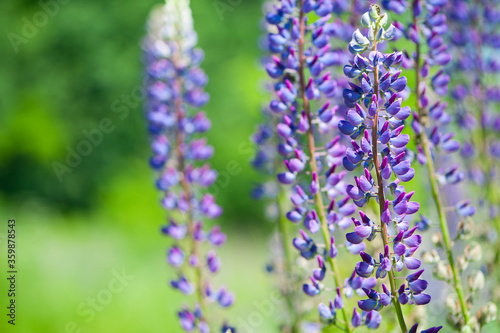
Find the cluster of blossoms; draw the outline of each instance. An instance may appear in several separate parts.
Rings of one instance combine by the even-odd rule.
[[[320,34],[322,39],[305,51],[311,66],[315,66],[314,73],[321,73],[324,68],[328,67],[329,78],[325,78],[325,87],[322,92],[326,92],[329,103],[325,102],[318,112],[322,114],[321,119],[318,123],[313,116],[313,126],[318,131],[314,133],[316,142],[332,134],[339,119],[335,114],[345,112],[342,106],[330,109],[330,104],[341,104],[342,90],[347,84],[347,79],[335,72],[341,72],[342,64],[348,61],[349,54],[344,45],[350,38],[354,29],[353,23],[357,21],[355,17],[360,16],[365,4],[361,1],[353,1],[351,5],[343,1],[306,2],[302,4],[286,1],[277,6],[276,1],[268,1],[263,8],[267,14],[264,26],[267,32],[287,38],[295,38],[295,44],[285,43],[276,36],[266,36],[261,45],[276,54],[274,57],[267,57],[262,60],[272,78],[279,78],[284,74],[297,73],[299,60],[293,60],[296,64],[282,64],[282,50],[288,59],[293,59],[299,51],[297,47],[297,36],[287,36],[286,28],[290,32],[294,22],[297,30],[297,17],[299,13],[291,13],[302,6],[305,15],[311,12],[319,13],[320,22],[314,22],[315,35],[311,38],[319,38]],[[266,174],[270,172],[276,174],[283,166],[282,162],[277,164],[276,161],[288,156],[293,149],[300,144],[300,136],[294,138],[277,131],[277,123],[282,119],[286,105],[295,103],[282,100],[276,93],[283,94],[278,87],[276,91],[274,86],[266,86],[272,93],[274,101],[267,107],[262,108],[264,123],[259,126],[252,138],[257,148],[257,152],[252,162],[253,166]],[[287,226],[283,224],[282,214],[291,205],[282,199],[290,193],[287,187],[279,184],[274,177],[274,181],[268,181],[258,185],[253,192],[254,197],[273,197],[279,212],[278,222],[280,238],[283,243],[281,248],[274,247],[272,254],[273,262],[271,269],[280,273],[280,267],[288,271],[288,290],[285,296],[292,296],[296,301],[298,296],[293,294],[295,284],[301,281],[309,269],[303,267],[301,260],[297,261],[294,254],[289,254]],[[336,192],[343,193],[345,197],[338,207],[344,207],[344,214],[353,206],[346,203],[349,199],[345,194],[345,184],[340,183],[335,190],[336,182],[340,181],[343,176],[333,173],[335,166],[340,165],[340,157],[346,147],[333,141],[326,148],[331,148],[327,163],[332,168],[328,174],[331,184],[326,184],[332,191],[333,197],[337,196]],[[298,304],[292,300],[293,308],[288,307],[295,313],[296,322],[291,325],[292,333],[298,329],[300,318],[311,309],[302,302]],[[329,223],[333,232],[333,224],[342,221],[346,227],[349,223],[348,219],[342,219],[343,215],[336,213],[331,206]],[[301,218],[300,205],[295,200],[293,204],[296,208],[285,215],[295,223]],[[343,21],[339,16],[347,12],[351,15],[350,22]],[[319,222],[315,219],[308,219],[313,225],[313,231],[319,227]],[[302,187],[298,186],[294,191],[304,196]],[[290,51],[292,55],[286,54],[289,45],[296,45]],[[304,35],[312,30],[305,24]],[[307,259],[314,257],[315,253],[306,255]],[[317,214],[313,206],[310,214]],[[317,45],[321,50],[320,52],[315,52]],[[291,200],[298,197],[295,192]],[[287,76],[290,82],[294,76]],[[306,168],[307,161],[301,161]],[[267,209],[271,212],[276,212],[276,209]],[[305,201],[313,202],[312,197]],[[333,47],[336,41],[339,47]],[[292,163],[298,163],[295,158]]]
[[[451,43],[454,59],[451,70],[457,75],[452,88],[452,94],[454,105],[457,109],[457,120],[460,128],[464,129],[464,135],[468,138],[462,148],[462,155],[470,162],[470,178],[481,186],[496,182],[498,178],[498,160],[500,160],[500,142],[497,134],[500,130],[500,115],[494,110],[500,101],[500,87],[491,78],[497,76],[500,71],[500,62],[495,54],[500,47],[500,6],[498,1],[483,0],[477,2],[461,0],[451,0],[446,9],[452,31],[448,39]],[[499,214],[498,207],[499,201],[490,202],[491,218],[495,218]],[[486,200],[491,200],[492,193],[485,193]],[[485,164],[478,163],[477,157]],[[498,195],[492,199],[500,200]]]
[[[485,203],[491,207],[490,217],[498,220],[499,193],[494,185],[500,154],[500,143],[496,134],[500,129],[500,118],[493,114],[492,102],[500,102],[500,89],[486,85],[485,72],[500,72],[500,63],[482,48],[500,48],[500,35],[495,29],[500,22],[497,0],[482,0],[480,10],[467,0],[384,0],[381,6],[405,17],[407,10],[411,10],[411,22],[391,24],[378,5],[368,5],[362,1],[316,0],[278,0],[266,5],[266,46],[272,55],[262,61],[271,80],[272,101],[263,110],[264,121],[251,138],[258,148],[252,163],[263,175],[264,182],[252,191],[254,198],[266,197],[272,200],[270,212],[276,220],[280,242],[273,250],[270,271],[277,270],[284,279],[281,289],[285,293],[289,314],[283,331],[309,333],[336,328],[349,333],[362,326],[377,330],[382,324],[381,311],[393,311],[402,333],[418,333],[418,323],[409,328],[403,305],[426,305],[431,301],[421,262],[434,264],[434,278],[445,280],[454,290],[447,298],[448,323],[454,330],[475,333],[496,317],[496,305],[488,302],[473,316],[474,299],[485,284],[485,276],[481,270],[468,275],[467,284],[461,281],[462,273],[482,256],[482,248],[475,242],[465,243],[462,255],[454,255],[454,243],[471,237],[476,209],[471,200],[455,200],[456,194],[444,196],[450,185],[464,186],[466,175],[453,161],[453,154],[462,148],[451,129],[453,119],[445,99],[450,90],[460,126],[474,133],[462,147],[463,157],[478,156],[480,163],[471,161],[471,177],[480,184],[486,184]],[[153,154],[149,164],[157,173],[156,185],[163,195],[161,204],[168,212],[168,223],[161,231],[174,242],[167,251],[167,261],[178,274],[169,284],[184,295],[196,294],[196,301],[177,312],[184,331],[214,332],[214,311],[206,312],[209,302],[228,308],[234,301],[234,295],[224,287],[213,289],[208,277],[219,270],[221,263],[214,250],[227,239],[218,226],[207,228],[203,220],[218,218],[223,210],[206,190],[216,181],[217,173],[207,163],[215,151],[202,136],[212,126],[204,112],[196,110],[208,103],[209,95],[203,91],[208,79],[199,67],[204,55],[195,45],[197,41],[188,0],[167,0],[167,4],[152,12],[144,45],[148,99],[146,109]],[[414,161],[427,167],[430,190],[438,214],[423,209],[403,184],[422,174]],[[442,248],[443,255],[433,249],[422,254],[422,261],[417,256],[423,239],[419,232],[427,230],[431,222],[425,215],[415,218],[416,213],[438,216],[440,231],[432,236],[433,245]],[[401,50],[393,42],[406,37],[415,52]],[[303,322],[307,312],[317,306],[318,323]],[[453,78],[450,67],[464,76],[465,82],[449,86]],[[289,241],[288,221],[303,226],[292,231],[297,237]],[[415,84],[409,84],[402,71],[414,70]],[[304,294],[319,300],[302,302],[297,293]],[[489,268],[491,272],[500,261],[499,250]],[[224,322],[219,328],[225,333],[236,331]],[[440,326],[424,330],[419,333],[437,333]],[[413,113],[406,100],[417,102]],[[387,45],[395,47],[394,52],[384,53]],[[354,296],[359,297],[354,308],[350,304]],[[359,19],[364,32],[356,28]],[[500,235],[500,219],[496,226]]]
[[[500,71],[500,62],[495,55],[500,47],[500,4],[496,1],[485,0],[476,2],[459,0],[450,1],[446,9],[451,32],[449,39],[454,59],[450,70],[455,73],[451,94],[453,106],[457,111],[456,118],[459,130],[465,139],[461,152],[468,169],[468,175],[479,195],[477,202],[480,217],[492,222],[480,230],[486,240],[491,241],[496,238],[496,246],[492,249],[493,257],[488,263],[488,270],[491,275],[496,275],[500,254],[498,243],[500,239],[500,192],[498,188],[500,164],[500,143],[498,133],[500,129],[500,115],[497,110],[500,99],[500,87],[495,79]],[[493,295],[497,301],[500,297],[500,289],[497,288]]]
[[[369,11],[362,16],[361,23],[369,31],[365,37],[359,30],[354,32],[349,48],[355,57],[344,69],[344,74],[355,81],[343,93],[346,105],[351,108],[343,121],[338,124],[340,132],[351,138],[351,146],[346,151],[343,164],[346,169],[354,171],[359,167],[363,168],[362,175],[354,177],[354,183],[347,186],[347,193],[357,206],[368,208],[368,203],[373,197],[379,204],[379,224],[371,219],[368,212],[359,211],[361,220],[353,219],[354,231],[346,235],[347,241],[352,244],[362,244],[364,240],[373,241],[380,233],[383,244],[383,251],[374,256],[360,250],[361,261],[356,265],[355,273],[362,278],[370,278],[374,272],[376,279],[388,278],[390,286],[382,285],[382,291],[375,291],[376,281],[364,280],[368,287],[362,287],[368,298],[358,302],[359,308],[365,311],[379,310],[393,304],[402,332],[408,332],[400,305],[410,304],[423,305],[429,303],[431,298],[425,291],[428,285],[427,281],[420,278],[424,270],[418,270],[422,263],[414,255],[422,241],[422,237],[416,233],[417,226],[410,228],[408,216],[416,213],[420,207],[418,202],[411,201],[414,192],[407,192],[402,184],[414,178],[415,172],[411,165],[413,154],[406,147],[410,140],[410,136],[402,133],[405,121],[411,114],[411,109],[407,106],[403,107],[401,94],[407,86],[407,80],[399,69],[404,60],[404,55],[400,52],[384,54],[378,51],[379,44],[395,37],[397,31],[393,24],[386,28],[389,17],[376,5],[372,5]],[[398,286],[396,282],[396,274],[404,270],[417,272],[410,273],[405,277],[406,282]],[[366,50],[370,51],[366,57],[362,55]],[[439,327],[427,331],[439,331]]]
[[[350,201],[345,189],[346,185],[342,180],[346,172],[340,172],[341,158],[346,148],[339,140],[339,136],[328,140],[324,147],[318,147],[317,142],[328,136],[333,136],[339,119],[337,115],[338,107],[332,107],[330,100],[339,97],[339,82],[332,77],[332,66],[340,65],[339,58],[343,53],[330,47],[330,38],[338,36],[339,22],[329,23],[333,10],[340,10],[333,1],[306,1],[298,3],[290,0],[284,0],[273,7],[265,17],[271,28],[268,38],[269,49],[274,55],[271,62],[266,63],[266,69],[270,77],[278,81],[274,85],[275,98],[270,102],[270,110],[279,116],[280,122],[275,128],[280,139],[276,149],[284,160],[284,170],[277,175],[278,181],[284,185],[293,185],[290,198],[294,208],[285,215],[293,223],[303,222],[304,230],[300,230],[301,236],[293,240],[293,244],[303,258],[317,263],[318,267],[312,271],[309,283],[304,283],[303,290],[309,296],[319,295],[325,288],[323,281],[333,273],[336,294],[329,310],[325,310],[325,304],[319,304],[319,313],[325,326],[336,325],[348,332],[363,324],[378,326],[376,314],[364,315],[362,320],[357,312],[353,317],[348,315],[343,300],[342,283],[336,263],[337,249],[334,243],[333,233],[336,225],[343,223],[355,212],[355,207]],[[319,17],[315,22],[309,23],[310,13]],[[320,233],[323,243],[314,239]],[[337,320],[336,312],[341,313],[341,320]],[[311,110],[317,106],[317,113]],[[329,203],[327,208],[325,200]]]
[[[192,307],[185,306],[178,314],[182,328],[189,332],[196,330],[202,333],[209,333],[214,326],[207,314],[207,303],[217,303],[222,307],[228,307],[233,303],[234,295],[224,287],[214,290],[209,282],[208,275],[216,273],[220,266],[220,261],[214,250],[204,251],[207,246],[219,247],[225,242],[226,238],[217,225],[207,231],[202,219],[216,219],[222,212],[222,208],[215,203],[213,196],[202,192],[216,180],[217,174],[206,162],[213,154],[214,150],[201,135],[210,129],[211,123],[204,113],[195,109],[208,103],[209,95],[202,90],[208,80],[204,72],[198,67],[203,58],[203,51],[194,47],[197,41],[188,0],[169,0],[166,4],[153,11],[148,23],[148,33],[143,46],[145,52],[147,101],[146,111],[153,155],[149,163],[157,173],[156,187],[164,194],[160,204],[169,212],[168,223],[162,229],[163,234],[173,239],[174,243],[167,251],[167,261],[177,272],[177,278],[170,282],[171,286],[186,295],[197,294],[197,303]],[[223,323],[222,332],[235,331]]]
[[[500,48],[500,4],[496,1],[485,0],[476,1],[451,0],[445,8],[451,31],[449,38],[453,59],[450,70],[455,74],[451,93],[453,106],[456,111],[456,118],[458,130],[465,141],[462,146],[461,153],[467,166],[469,179],[476,185],[477,196],[478,218],[490,222],[478,225],[481,238],[496,245],[486,253],[485,259],[488,265],[485,273],[490,276],[498,276],[498,265],[500,261],[500,209],[500,192],[497,185],[500,180],[500,138],[498,134],[500,130],[500,115],[497,110],[500,99],[500,88],[496,79],[500,70],[500,62],[495,54]],[[481,307],[473,321],[476,331],[496,317],[497,308],[491,301]],[[495,287],[491,296],[494,303],[500,299],[500,289]],[[483,284],[484,275],[468,279]],[[469,283],[470,288],[478,286]],[[468,228],[472,228],[471,222]]]
[[[449,313],[448,320],[458,331],[466,325],[473,331],[480,331],[476,318],[470,318],[471,299],[485,284],[480,282],[484,280],[483,273],[478,271],[471,275],[467,296],[464,292],[460,275],[467,267],[469,262],[480,260],[481,247],[476,243],[469,244],[463,256],[454,257],[452,245],[453,241],[449,229],[448,219],[453,218],[451,222],[459,228],[456,238],[468,238],[474,226],[470,217],[476,210],[469,199],[456,202],[449,199],[445,201],[442,193],[446,185],[455,185],[461,182],[466,176],[460,171],[458,165],[444,166],[449,154],[460,150],[460,143],[454,139],[455,132],[446,132],[452,118],[447,112],[447,103],[439,99],[447,95],[450,79],[445,67],[452,59],[445,41],[448,29],[446,16],[443,12],[447,1],[430,1],[412,0],[412,19],[407,25],[396,23],[398,37],[404,36],[415,45],[415,51],[409,55],[403,64],[404,68],[414,70],[416,78],[414,88],[416,95],[416,111],[413,116],[412,127],[417,139],[417,159],[420,164],[427,166],[432,196],[436,207],[441,230],[433,237],[436,246],[442,247],[445,252],[443,261],[434,249],[422,257],[434,265],[434,277],[448,282],[456,292],[456,296],[450,293],[447,301]],[[404,13],[406,5],[402,2],[389,0],[384,2],[385,7],[400,14]],[[428,225],[428,221],[423,215],[418,227],[425,229]],[[450,214],[445,211],[445,204],[454,206],[455,215]],[[434,168],[438,165],[439,169]]]

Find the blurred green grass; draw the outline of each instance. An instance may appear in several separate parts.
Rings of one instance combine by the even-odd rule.
[[[166,286],[173,273],[165,262],[165,251],[169,240],[159,235],[157,221],[143,219],[138,221],[134,215],[127,220],[110,220],[104,216],[68,217],[48,213],[41,217],[31,211],[37,204],[33,203],[22,207],[23,212],[16,213],[17,229],[18,270],[17,279],[17,326],[10,331],[3,314],[0,324],[0,332],[65,332],[66,324],[76,322],[83,332],[181,332],[175,314],[179,306],[190,299]],[[236,234],[221,253],[225,268],[216,279],[218,285],[222,281],[237,293],[238,304],[227,312],[228,319],[245,318],[255,310],[254,301],[266,300],[272,289],[271,281],[267,277],[260,258],[265,258],[265,237],[254,235],[251,243]],[[88,316],[80,314],[78,310],[82,303],[88,302],[88,298],[105,297],[98,294],[107,289],[110,282],[114,277],[114,271],[123,272],[134,278],[118,293],[114,294],[109,304],[101,303],[102,311],[95,311],[95,318],[86,323]],[[266,316],[266,322],[260,329],[271,332],[273,318]],[[7,282],[3,278],[0,289],[7,290]],[[138,222],[135,228],[126,227],[133,221]],[[5,245],[5,237],[2,237],[2,249]],[[255,253],[251,256],[244,256],[245,253]],[[254,288],[248,288],[250,280]]]

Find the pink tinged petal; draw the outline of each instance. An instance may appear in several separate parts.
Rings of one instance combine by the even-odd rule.
[[[421,244],[422,240],[422,239],[421,235],[411,235],[413,236],[404,239],[404,242],[406,246],[411,247],[417,247]]]
[[[411,257],[406,257],[404,260],[404,264],[406,268],[412,270],[420,268],[421,264],[421,261],[418,259]]]
[[[407,134],[403,134],[401,135],[397,135],[399,136],[390,139],[391,144],[395,147],[400,148],[404,147],[409,143],[410,139],[409,135]]]
[[[410,215],[415,213],[419,211],[420,205],[418,202],[408,202],[408,207],[406,213],[406,214]]]
[[[395,243],[393,247],[394,251],[396,254],[401,256],[401,255],[405,254],[406,248],[406,246],[404,244],[400,243]]]
[[[415,174],[415,170],[412,168],[404,175],[398,175],[398,177],[401,181],[406,182],[407,182],[414,178]]]
[[[407,106],[406,106],[402,108],[401,109],[395,116],[397,119],[401,120],[405,120],[410,116],[411,112],[411,108]]]
[[[355,233],[360,237],[364,238],[368,237],[371,233],[372,231],[372,227],[370,226],[359,226],[355,227]]]
[[[424,305],[429,303],[431,299],[431,296],[427,294],[421,293],[419,294],[414,294],[413,297],[412,296],[414,302],[418,305]]]
[[[417,280],[409,283],[409,285],[410,289],[415,293],[420,293],[427,289],[428,283],[426,280],[419,279]]]
[[[360,125],[363,121],[364,119],[354,110],[349,110],[347,116],[348,121],[354,126],[356,126]]]
[[[291,160],[290,158],[288,165],[290,170],[294,172],[299,172],[303,170],[305,166],[305,164],[300,160],[296,158],[292,158]]]

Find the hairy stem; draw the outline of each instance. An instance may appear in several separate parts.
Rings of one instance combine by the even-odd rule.
[[[176,82],[178,91],[179,92],[175,98],[175,112],[178,125],[176,128],[176,137],[175,148],[177,155],[177,168],[179,173],[181,173],[181,181],[182,187],[185,193],[188,204],[187,223],[188,221],[188,230],[191,237],[191,254],[198,258],[199,254],[199,243],[194,239],[195,225],[193,215],[193,209],[191,201],[192,191],[189,182],[185,173],[185,161],[182,146],[184,144],[185,136],[183,131],[181,130],[182,126],[182,122],[185,115],[182,107],[183,103],[181,91],[182,91],[182,81],[179,76]],[[208,317],[206,309],[205,299],[203,293],[203,274],[201,266],[197,265],[194,269],[195,273],[195,282],[198,301],[202,310],[205,321],[208,323]]]
[[[485,182],[486,190],[485,196],[492,206],[500,206],[500,196],[496,185],[492,176],[492,172],[495,167],[492,157],[489,152],[488,134],[484,121],[486,113],[486,89],[484,80],[483,61],[483,56],[482,52],[483,48],[483,37],[484,23],[480,16],[478,16],[475,24],[477,28],[477,34],[479,38],[475,39],[476,59],[476,63],[475,67],[477,83],[479,87],[479,95],[476,100],[478,107],[476,112],[476,116],[479,121],[480,125],[479,133],[477,135],[477,143],[479,146],[479,150],[480,156],[479,160],[483,162],[482,168],[485,175]],[[500,214],[497,214],[493,219],[493,225],[495,226],[498,236],[500,236]],[[500,251],[496,251],[494,264],[500,264]],[[475,1],[476,5],[481,8],[482,4],[480,1]],[[500,248],[500,237],[496,247]]]
[[[316,151],[313,130],[312,117],[309,102],[305,92],[306,88],[304,68],[305,60],[304,46],[305,34],[305,19],[302,0],[300,2],[300,26],[299,49],[299,77],[300,91],[302,95],[304,109],[306,113],[309,125],[309,128],[307,132],[307,138],[310,158],[309,163],[312,172],[318,172],[318,168],[316,160]],[[321,226],[322,233],[324,240],[327,253],[329,252],[331,246],[330,243],[330,234],[325,213],[325,208],[321,192],[320,190],[314,197],[317,208]],[[335,260],[327,255],[327,258],[333,272],[336,287],[340,288],[340,294],[342,298],[344,298],[342,290],[343,286],[340,276],[340,273]],[[345,323],[344,331],[350,333],[355,330],[350,325],[348,316],[344,306],[341,310]]]
[[[438,182],[429,141],[425,132],[425,128],[427,124],[427,114],[420,104],[420,84],[421,80],[420,65],[420,61],[421,55],[419,42],[416,45],[416,62],[415,66],[416,86],[416,102],[417,113],[420,119],[426,121],[422,124],[424,128],[420,137],[421,138],[421,142],[426,158],[429,180],[431,187],[432,195],[438,214],[443,237],[444,246],[447,254],[447,258],[452,271],[453,277],[452,285],[456,292],[458,297],[463,317],[466,324],[469,320],[469,314],[464,295],[461,286],[459,273],[456,267],[454,257],[452,251],[452,243],[449,231],[446,213],[443,205]],[[415,28],[418,34],[418,24],[416,16],[413,13],[413,19]]]
[[[461,286],[459,273],[454,260],[452,249],[452,245],[445,211],[443,206],[436,174],[429,143],[425,133],[422,136],[422,144],[427,161],[427,165],[429,176],[429,180],[431,185],[432,195],[439,217],[440,225],[442,232],[445,249],[447,254],[447,258],[451,268],[453,276],[453,280],[452,283],[458,297],[462,313],[466,324],[469,320],[469,312]]]
[[[378,197],[380,213],[380,218],[385,208],[385,203],[384,186],[380,168],[380,164],[378,156],[378,120],[379,110],[377,106],[377,111],[374,117],[372,132],[372,145],[373,161],[376,171],[376,175],[378,187]],[[399,300],[397,296],[397,288],[393,266],[391,269],[388,274],[391,289],[391,293],[393,296],[393,301],[400,328],[403,333],[407,333],[407,329]],[[378,104],[379,86],[379,71],[378,66],[375,66],[374,71],[374,94],[377,98],[377,102]],[[384,248],[389,245],[389,241],[387,225],[381,221],[382,237]],[[377,51],[377,42],[373,41],[373,51]],[[377,35],[377,29],[374,34]]]

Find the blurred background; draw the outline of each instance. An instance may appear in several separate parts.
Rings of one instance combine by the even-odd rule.
[[[161,0],[129,1],[107,0],[91,1],[69,0],[17,0],[0,2],[2,40],[0,47],[2,62],[0,79],[0,221],[1,248],[6,249],[7,219],[15,218],[17,222],[18,280],[17,326],[13,329],[7,325],[5,315],[7,282],[4,276],[6,262],[5,251],[1,251],[0,331],[57,333],[66,332],[127,332],[180,332],[175,312],[185,299],[166,285],[172,275],[165,261],[165,253],[169,240],[158,233],[165,218],[154,183],[154,175],[147,164],[150,152],[139,90],[142,83],[141,42],[149,10]],[[237,305],[227,314],[235,324],[256,309],[253,302],[268,299],[272,284],[264,271],[267,242],[272,225],[263,219],[262,208],[248,196],[257,175],[248,164],[253,153],[249,138],[260,118],[260,81],[265,74],[258,66],[260,52],[257,46],[261,5],[259,1],[194,0],[192,7],[199,43],[207,55],[202,65],[210,79],[207,89],[212,98],[205,110],[214,123],[208,139],[217,149],[211,164],[221,173],[237,164],[237,174],[219,183],[216,198],[226,211],[219,221],[230,237],[221,252],[224,268],[219,276],[237,295]],[[92,298],[106,299],[109,282],[124,272],[134,278],[106,304],[90,311]],[[85,147],[86,135],[99,129],[103,121],[108,124],[106,133],[90,147]],[[81,149],[90,152],[79,159],[70,152]],[[272,319],[270,313],[261,327],[264,332]]]

